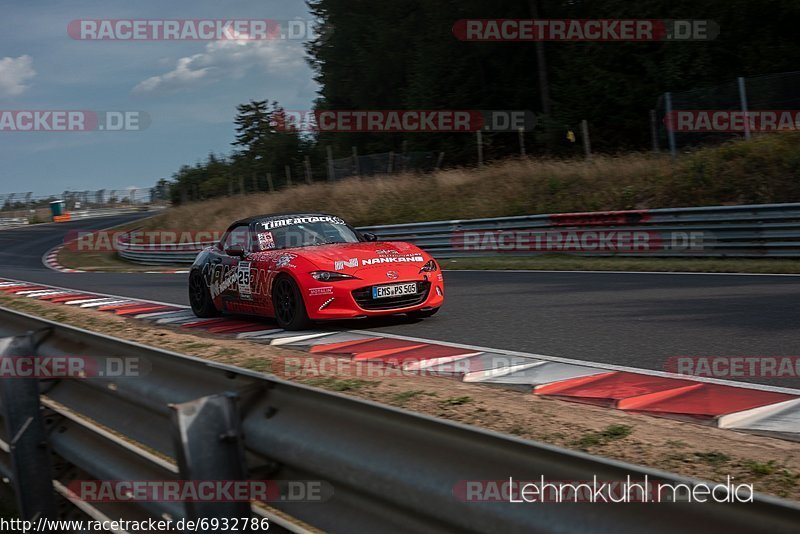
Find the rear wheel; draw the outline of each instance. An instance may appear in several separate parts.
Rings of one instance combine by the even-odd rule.
[[[298,287],[294,280],[288,276],[285,275],[278,278],[275,282],[273,287],[272,296],[275,318],[278,326],[286,330],[300,330],[308,328],[311,323],[306,310],[302,296]]]
[[[437,313],[439,311],[439,307],[427,310],[420,310],[408,313],[408,317],[415,319],[422,319],[430,317]]]
[[[204,318],[214,317],[220,313],[215,307],[208,288],[203,277],[199,271],[192,271],[189,278],[189,298],[192,311],[197,317]]]

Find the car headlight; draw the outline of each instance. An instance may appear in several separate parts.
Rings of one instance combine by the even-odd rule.
[[[427,272],[433,272],[438,270],[438,266],[434,260],[430,260],[420,269],[419,273]]]
[[[355,279],[356,277],[346,274],[338,272],[326,271],[314,271],[309,273],[315,280],[322,281],[336,281],[348,279]]]

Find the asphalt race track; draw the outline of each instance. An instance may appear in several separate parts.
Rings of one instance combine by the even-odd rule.
[[[552,272],[450,272],[446,273],[447,302],[441,312],[430,320],[411,322],[401,317],[366,321],[352,321],[336,325],[352,329],[373,329],[402,335],[663,371],[666,360],[672,356],[799,356],[797,328],[800,317],[800,276],[775,276]],[[62,241],[69,230],[106,228],[147,214],[43,225],[0,231],[0,276],[84,290],[188,305],[185,274],[58,273],[42,265],[41,256]],[[798,378],[762,378],[749,380],[775,386],[800,387]]]

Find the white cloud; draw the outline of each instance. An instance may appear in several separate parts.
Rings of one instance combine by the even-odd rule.
[[[32,66],[32,58],[27,55],[23,55],[17,58],[7,57],[0,59],[0,97],[11,97],[20,95],[28,88],[27,81],[34,77],[36,73]]]
[[[304,58],[304,49],[300,41],[291,42],[275,40],[223,40],[207,43],[204,52],[179,59],[174,69],[164,74],[148,78],[135,86],[132,92],[140,94],[163,92],[173,92],[194,87],[201,83],[211,83],[224,79],[241,79],[252,69],[258,69],[269,72],[289,73],[307,69]]]

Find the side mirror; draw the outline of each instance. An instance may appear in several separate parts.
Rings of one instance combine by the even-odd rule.
[[[365,240],[369,242],[374,242],[378,240],[378,236],[373,233],[367,232],[362,233],[362,234]]]
[[[225,249],[225,253],[229,256],[243,257],[245,253],[243,246],[240,244],[233,244]]]

